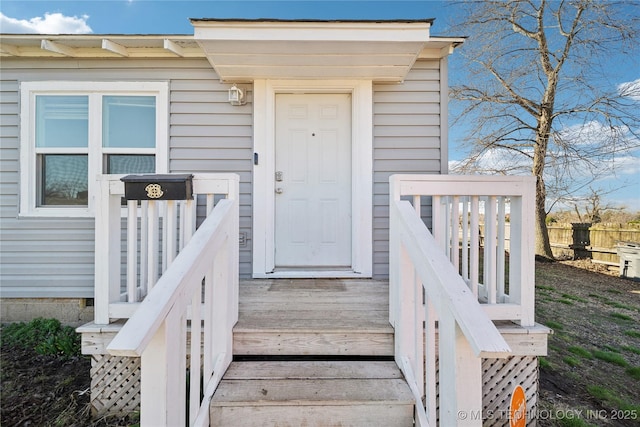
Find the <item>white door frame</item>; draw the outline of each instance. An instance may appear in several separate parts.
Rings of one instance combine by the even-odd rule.
[[[308,80],[276,80],[256,79],[253,86],[253,129],[254,149],[258,161],[253,168],[253,278],[289,277],[372,277],[373,153],[373,113],[372,80],[328,80],[324,81]],[[350,93],[352,97],[352,271],[274,271],[275,263],[275,100],[277,93]]]

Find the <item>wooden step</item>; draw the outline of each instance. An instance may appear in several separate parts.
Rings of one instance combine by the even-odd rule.
[[[312,279],[304,280],[276,280],[255,280],[242,283],[240,289],[240,305],[239,320],[234,329],[234,355],[333,355],[390,356],[394,355],[393,330],[388,321],[388,287],[386,282],[367,280]]]
[[[413,426],[413,404],[411,392],[394,362],[326,361],[300,362],[288,361],[271,362],[233,362],[211,400],[210,413],[212,426],[251,427],[256,426]]]

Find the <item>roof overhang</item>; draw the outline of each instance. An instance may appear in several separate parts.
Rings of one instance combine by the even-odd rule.
[[[24,34],[1,34],[0,39],[0,56],[4,57],[69,58],[150,58],[205,57],[202,51],[191,35],[46,35]]]
[[[418,58],[440,58],[449,54],[462,39],[431,38],[429,32],[432,20],[400,21],[302,21],[191,19],[195,29],[194,37],[222,81],[233,82],[243,82],[258,79],[370,79],[374,81],[397,82],[402,81]]]

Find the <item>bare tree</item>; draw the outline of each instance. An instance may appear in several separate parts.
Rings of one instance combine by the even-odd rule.
[[[586,197],[576,198],[576,200],[570,202],[580,222],[597,223],[603,222],[604,214],[615,211],[623,212],[626,207],[616,206],[602,201],[602,198],[606,193],[596,189],[590,188],[590,194]],[[583,215],[580,210],[585,210]]]
[[[465,71],[462,84],[454,86],[451,91],[453,100],[461,102],[455,124],[466,123],[472,125],[467,142],[470,152],[467,160],[459,165],[460,170],[466,171],[483,169],[480,164],[487,156],[500,158],[500,162],[494,162],[493,173],[522,173],[525,168],[536,178],[536,254],[552,258],[545,218],[548,212],[546,203],[549,187],[558,193],[575,191],[576,184],[585,188],[601,175],[610,173],[620,155],[640,146],[638,103],[640,96],[640,80],[626,84],[611,82],[615,71],[607,64],[612,52],[622,53],[629,59],[629,66],[635,66],[640,17],[638,3],[626,2],[575,0],[571,1],[528,0],[496,1],[460,1],[461,16],[453,31],[470,36],[462,49]],[[552,180],[548,178],[551,167],[556,173]]]

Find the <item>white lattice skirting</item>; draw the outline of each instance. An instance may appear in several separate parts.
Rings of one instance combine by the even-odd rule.
[[[526,398],[527,426],[536,427],[536,421],[535,416],[537,408],[538,384],[538,360],[536,356],[514,356],[504,359],[485,359],[482,364],[483,374],[483,427],[496,427],[509,426],[509,410],[511,395],[516,385],[520,385],[524,389]]]
[[[536,356],[515,356],[505,359],[483,359],[483,427],[496,427],[509,426],[509,418],[508,414],[511,394],[516,385],[522,386],[527,397],[527,426],[535,427],[536,421],[530,414],[535,414],[537,407],[538,383],[538,362]],[[91,374],[91,404],[96,415],[116,414],[121,415],[139,411],[140,407],[140,359],[105,355],[93,355]]]
[[[92,356],[91,379],[91,401],[92,409],[95,415],[123,415],[132,413],[140,410],[140,381],[141,375],[140,358],[132,358],[97,354]]]

